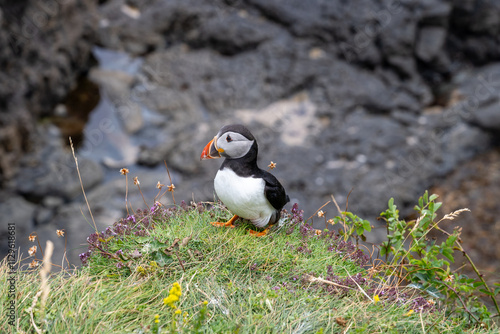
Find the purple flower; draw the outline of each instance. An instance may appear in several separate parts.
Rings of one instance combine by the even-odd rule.
[[[83,265],[87,265],[88,259],[90,255],[90,251],[89,251],[79,254],[79,257]]]
[[[89,235],[89,237],[87,237],[87,241],[90,243],[95,243],[97,242],[99,237],[97,233],[92,233],[94,234]]]

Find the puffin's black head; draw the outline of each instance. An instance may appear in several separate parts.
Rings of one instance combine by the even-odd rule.
[[[223,157],[231,159],[236,159],[244,157],[254,146],[255,156],[257,152],[257,144],[254,137],[246,127],[240,124],[233,124],[231,125],[227,125],[221,128],[217,135],[205,146],[200,158],[201,160],[212,159]]]

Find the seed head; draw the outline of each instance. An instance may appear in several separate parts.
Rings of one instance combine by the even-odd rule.
[[[58,230],[60,229],[56,230],[56,233],[58,237],[60,237],[64,236],[65,232],[64,230]]]
[[[36,253],[37,249],[37,246],[33,246],[29,248],[28,252],[30,256],[32,256]]]
[[[120,171],[121,175],[125,175],[129,173],[129,169],[125,168],[122,168]]]
[[[271,161],[269,165],[267,166],[271,169],[277,168],[276,167],[277,164],[272,161]]]

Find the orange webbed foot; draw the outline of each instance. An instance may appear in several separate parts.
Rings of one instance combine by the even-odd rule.
[[[269,227],[264,230],[260,232],[258,231],[250,230],[248,231],[251,236],[257,237],[261,237],[267,235],[270,229],[270,227]]]
[[[234,215],[230,220],[224,223],[225,222],[211,222],[210,224],[217,227],[226,227],[233,228],[235,227],[234,222],[235,221],[239,218],[237,215]]]
[[[225,227],[234,228],[235,226],[235,225],[231,223],[232,224],[228,224],[228,222],[210,222],[210,224],[216,227]]]

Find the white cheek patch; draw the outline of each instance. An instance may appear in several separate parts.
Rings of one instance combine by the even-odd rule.
[[[236,158],[240,158],[246,155],[252,146],[254,142],[255,141],[247,141],[249,140],[242,142],[235,142],[236,145],[233,145],[235,149],[234,150],[234,155],[232,152],[231,157]]]
[[[219,136],[216,142],[216,147],[223,149],[224,151],[221,155],[235,159],[240,158],[247,154],[254,142],[254,140],[250,140],[238,133],[232,132],[227,132]],[[228,135],[232,139],[228,142],[227,140]]]

